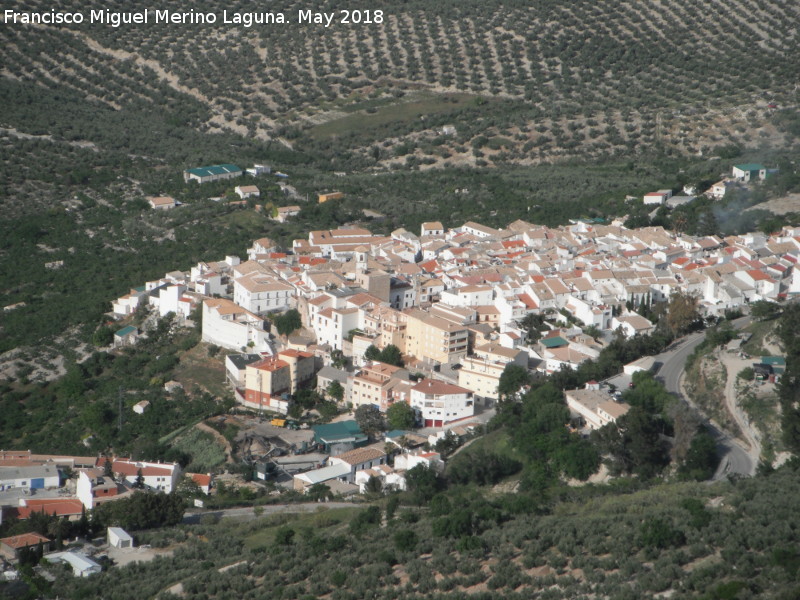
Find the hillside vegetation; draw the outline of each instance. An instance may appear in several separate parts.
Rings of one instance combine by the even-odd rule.
[[[382,8],[384,23],[319,27],[295,24],[297,10],[308,6],[295,0],[260,10],[284,10],[290,24],[236,27],[218,22],[213,25],[136,25],[117,28],[90,23],[70,29],[16,26],[1,28],[5,77],[54,89],[74,90],[93,103],[118,111],[136,107],[181,108],[178,119],[206,132],[233,132],[259,140],[281,139],[286,146],[331,156],[334,169],[401,164],[479,164],[510,161],[529,164],[566,156],[602,155],[658,147],[691,154],[733,144],[782,143],[782,137],[766,120],[768,103],[796,103],[794,85],[800,74],[796,28],[800,7],[792,1],[761,3],[750,0],[681,0],[633,2],[575,0],[425,2],[421,0],[382,5],[358,0],[346,3],[329,0],[315,10]],[[201,2],[191,5],[197,11],[253,11],[253,5],[241,0],[230,3]],[[118,0],[101,4],[80,3],[79,9],[131,10],[129,3]],[[185,3],[164,0],[158,8],[183,11]],[[455,125],[455,135],[441,135],[442,125]],[[51,6],[38,0],[26,8],[47,10]],[[153,131],[168,134],[157,118]]]
[[[585,597],[630,599],[652,597],[723,599],[765,597],[789,600],[799,594],[796,576],[800,560],[793,531],[800,526],[797,471],[785,468],[768,476],[724,484],[670,484],[642,490],[630,480],[611,487],[564,488],[547,500],[525,495],[489,495],[465,487],[435,498],[428,508],[391,504],[352,510],[325,510],[306,516],[279,515],[242,522],[235,520],[140,534],[142,542],[171,547],[173,552],[150,563],[127,566],[84,580],[62,574],[53,587],[62,598],[92,598],[101,593],[110,600],[145,597],[171,598],[165,591],[180,583],[187,597],[217,599],[329,598],[339,600],[367,598],[420,600],[436,598],[517,599],[536,597],[555,599]]]

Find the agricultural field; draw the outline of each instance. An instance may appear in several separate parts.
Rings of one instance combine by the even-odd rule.
[[[152,24],[117,28],[86,24],[69,28],[5,26],[0,32],[5,53],[3,78],[47,88],[74,91],[91,103],[117,111],[154,106],[175,114],[151,127],[154,133],[169,134],[167,128],[190,122],[198,131],[226,133],[264,142],[279,140],[281,147],[333,157],[336,168],[385,168],[416,160],[432,166],[468,164],[537,164],[558,158],[639,152],[655,147],[698,156],[731,145],[781,145],[785,138],[768,120],[773,106],[796,105],[798,39],[794,32],[800,9],[794,1],[759,3],[754,0],[680,0],[619,3],[614,0],[559,2],[549,1],[431,2],[415,1],[383,6],[383,23],[315,27],[295,24],[299,0],[282,5],[290,25],[241,27],[221,24],[170,26]],[[202,2],[192,6],[199,11],[247,11],[253,6],[241,0],[232,3]],[[373,2],[326,2],[326,10],[376,8]],[[180,11],[186,7],[176,0],[164,0],[159,8]],[[102,4],[109,10],[129,10],[129,4],[118,0]],[[500,146],[483,142],[498,135],[509,140]],[[28,9],[47,9],[49,5],[37,0]],[[456,132],[441,136],[444,125],[452,125]]]
[[[553,599],[583,597],[635,598],[650,597],[693,598],[797,598],[798,555],[793,531],[798,525],[797,473],[786,467],[768,476],[716,485],[673,483],[642,489],[635,480],[620,481],[614,486],[560,488],[547,497],[536,494],[505,495],[487,499],[476,488],[457,488],[436,497],[423,509],[403,497],[400,507],[385,502],[365,508],[325,510],[303,516],[275,515],[244,521],[232,519],[142,533],[144,541],[173,552],[149,563],[125,566],[85,579],[61,575],[53,586],[63,598],[94,598],[100,591],[111,600],[143,597],[173,597],[163,592],[179,584],[186,597],[263,599],[282,598],[406,598],[413,599],[474,597],[484,599],[545,597]]]

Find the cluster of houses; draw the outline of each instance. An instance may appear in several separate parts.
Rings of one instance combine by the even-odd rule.
[[[66,564],[71,568],[73,575],[77,577],[87,577],[103,571],[102,565],[97,562],[83,551],[72,549],[60,551],[53,551],[55,543],[51,539],[43,535],[31,532],[7,537],[0,539],[0,565],[4,566],[0,576],[0,580],[13,581],[19,578],[19,572],[13,568],[13,564],[23,558],[25,552],[36,552],[41,550],[44,559],[50,564]],[[127,549],[134,548],[134,541],[132,536],[119,527],[108,527],[106,540],[109,548]]]
[[[165,463],[116,458],[35,454],[29,451],[0,451],[0,523],[9,518],[26,519],[39,512],[72,520],[76,520],[99,504],[124,498],[138,489],[169,493],[176,489],[180,480],[184,476],[193,481],[204,494],[210,493],[211,479],[210,474],[192,473],[183,473],[178,463]]]
[[[116,458],[35,454],[29,451],[0,451],[0,524],[11,519],[26,520],[39,513],[73,521],[79,520],[100,504],[125,498],[137,490],[165,493],[174,492],[183,478],[194,482],[198,491],[207,495],[211,493],[212,475],[199,473],[183,473],[178,463],[165,463]],[[12,566],[28,551],[41,551],[49,563],[65,563],[71,567],[74,575],[84,577],[101,572],[101,565],[82,552],[74,550],[56,551],[54,540],[37,533],[25,533],[0,539],[0,579],[12,580],[20,576]],[[108,546],[116,548],[133,548],[133,538],[119,527],[108,527]]]
[[[757,300],[777,301],[800,290],[800,272],[795,268],[800,250],[800,228],[787,227],[772,236],[756,233],[728,237],[679,235],[658,227],[627,229],[620,224],[576,221],[566,227],[550,228],[519,220],[499,230],[472,221],[448,230],[439,222],[423,223],[418,234],[402,229],[378,236],[363,228],[313,231],[284,251],[268,238],[255,240],[245,262],[232,255],[219,262],[201,262],[187,271],[175,271],[133,290],[113,303],[114,316],[124,319],[145,302],[162,316],[171,312],[186,319],[195,307],[201,307],[203,340],[231,351],[226,360],[227,375],[239,402],[248,408],[286,414],[294,392],[316,375],[320,392],[337,380],[345,391],[343,402],[354,408],[369,403],[385,411],[393,402],[404,401],[417,409],[422,426],[440,427],[473,417],[476,403],[495,401],[499,379],[509,364],[546,374],[596,358],[614,333],[629,337],[653,332],[654,326],[640,310],[679,292],[696,296],[704,313],[715,316]],[[278,336],[269,317],[293,308],[299,311],[304,329],[288,338]],[[364,358],[371,345],[381,351],[391,344],[399,349],[406,366],[402,369]],[[546,319],[533,337],[522,323],[531,314]],[[350,363],[348,369],[334,367],[333,355],[340,354]]]
[[[776,173],[779,169],[769,169],[758,163],[745,163],[732,166],[731,175],[725,177],[712,185],[709,189],[705,191],[705,195],[716,200],[721,200],[730,189],[741,187],[764,181]],[[681,195],[673,195],[672,189],[664,189],[648,193],[643,196],[643,203],[647,206],[654,206],[656,210],[662,206],[669,208],[675,208],[693,201],[697,198],[697,190],[692,186],[685,186]]]
[[[325,449],[329,456],[317,467],[297,473],[293,478],[293,490],[307,493],[315,486],[326,485],[332,494],[347,495],[379,490],[384,491],[401,491],[406,489],[406,473],[419,465],[439,472],[445,467],[441,453],[431,450],[445,435],[444,431],[425,435],[415,431],[395,430],[387,432],[373,444],[361,431],[357,423],[351,420],[313,426],[315,446]],[[471,422],[461,424],[449,430],[448,435],[462,439],[474,432],[479,423]]]

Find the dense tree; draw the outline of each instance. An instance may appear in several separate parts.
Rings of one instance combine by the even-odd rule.
[[[339,381],[333,380],[328,386],[326,390],[329,397],[333,399],[337,402],[341,402],[343,400],[345,391],[343,387]]]
[[[706,427],[701,426],[698,430],[691,443],[683,463],[679,468],[679,472],[681,476],[689,479],[702,480],[710,479],[713,475],[719,462],[719,457],[717,452],[716,441]]]
[[[399,348],[393,344],[389,344],[382,350],[380,350],[372,344],[365,350],[364,357],[366,360],[383,362],[390,365],[402,367],[403,365],[402,355]]]
[[[677,336],[682,335],[697,327],[700,320],[699,305],[699,300],[697,296],[677,291],[672,294],[667,308],[666,325],[668,329],[673,336]]]
[[[419,505],[427,503],[440,489],[441,483],[435,471],[422,464],[420,464],[407,471],[406,478],[407,488],[415,502]]]
[[[289,335],[296,330],[302,328],[302,322],[300,313],[295,309],[290,309],[284,313],[273,318],[273,321],[279,334],[285,336]]]
[[[347,364],[347,359],[342,351],[338,349],[335,349],[330,352],[331,364],[334,368],[341,369],[345,368]]]
[[[534,343],[540,339],[541,335],[541,330],[545,327],[544,323],[545,321],[543,315],[532,313],[528,313],[520,322],[520,326],[526,333],[526,343]]]
[[[360,405],[355,411],[354,416],[362,432],[369,436],[372,436],[380,432],[385,430],[384,418],[377,406],[370,404]]]
[[[130,496],[117,501],[101,504],[94,508],[92,512],[92,527],[97,528],[103,528],[109,526],[120,526],[126,529],[136,530],[175,525],[182,520],[185,506],[183,498],[176,494],[168,494],[137,491]]]
[[[498,393],[501,399],[505,399],[514,394],[530,381],[530,376],[526,368],[509,362],[504,369],[499,381],[498,388]]]
[[[775,317],[781,312],[781,307],[776,303],[766,300],[759,300],[751,304],[751,314],[755,319],[767,320]]]
[[[612,471],[638,475],[647,478],[657,475],[669,462],[668,446],[660,437],[662,424],[659,418],[650,414],[643,408],[634,406],[614,423],[610,423],[601,429],[592,433],[592,438],[603,453],[610,454]]]
[[[414,409],[406,402],[399,401],[394,403],[388,407],[386,414],[387,424],[390,429],[399,429],[401,430],[413,428],[416,424],[416,415]]]

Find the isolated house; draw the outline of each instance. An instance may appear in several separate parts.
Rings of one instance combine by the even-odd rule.
[[[235,188],[235,192],[240,198],[244,200],[250,198],[256,198],[260,197],[260,191],[258,187],[253,185],[246,186],[238,186]]]
[[[167,196],[162,197],[148,197],[148,202],[151,208],[158,210],[166,210],[174,208],[176,206],[176,202],[174,198]]]
[[[328,201],[340,199],[344,197],[344,194],[341,192],[335,191],[337,192],[322,193],[318,195],[318,203],[322,204]]]
[[[192,480],[198,487],[203,494],[209,495],[211,490],[212,482],[212,475],[209,473],[204,474],[202,473],[186,473],[186,476]]]
[[[113,346],[117,348],[134,345],[138,340],[139,336],[139,332],[138,328],[132,325],[129,325],[119,330],[114,333]]]
[[[622,402],[615,402],[608,393],[600,390],[597,385],[590,382],[585,389],[569,390],[564,393],[567,405],[573,415],[581,418],[590,429],[599,429],[607,424],[614,422],[630,410],[630,405]]]
[[[25,533],[0,539],[0,554],[9,559],[17,559],[24,549],[35,549],[41,543],[45,550],[49,549],[51,542],[49,538],[36,533]]]
[[[745,183],[756,180],[764,180],[767,176],[767,170],[763,165],[756,163],[747,163],[733,166],[732,170],[732,174],[734,178]]]

